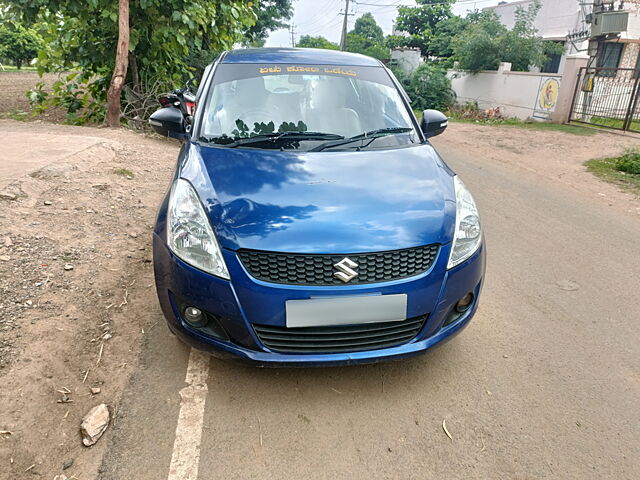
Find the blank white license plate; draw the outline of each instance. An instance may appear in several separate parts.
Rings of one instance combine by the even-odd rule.
[[[401,321],[406,320],[407,310],[407,294],[402,294],[392,295],[360,296],[321,298],[315,298],[303,300],[286,300],[286,326],[290,328],[345,325]]]

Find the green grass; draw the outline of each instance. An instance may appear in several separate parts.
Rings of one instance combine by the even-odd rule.
[[[595,159],[585,162],[588,171],[608,182],[615,184],[640,196],[640,174],[632,174],[623,172],[617,169],[622,156],[614,158],[609,158]]]
[[[123,168],[119,168],[121,169],[115,169],[114,172],[115,174],[120,175],[127,177],[132,177],[134,176],[134,172],[130,170]]]
[[[6,118],[18,121],[26,121],[29,119],[29,115],[31,115],[27,112],[21,111],[15,110],[17,111],[5,112],[0,113],[0,118]]]
[[[622,129],[624,122],[622,119],[617,119],[601,117],[592,117],[590,122],[606,127],[610,127],[618,129]],[[640,131],[640,121],[632,121],[631,124],[630,129],[636,131]]]
[[[458,115],[454,112],[446,112],[451,122],[466,123],[487,126],[494,126],[513,127],[541,131],[556,131],[579,136],[590,136],[596,134],[596,130],[576,125],[569,125],[546,122],[528,122],[515,118],[503,118],[485,119],[469,118]],[[414,110],[417,119],[420,120],[422,116],[421,110]]]

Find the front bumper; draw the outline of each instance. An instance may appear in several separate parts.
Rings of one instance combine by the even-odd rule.
[[[194,268],[174,256],[162,238],[156,232],[153,239],[154,253],[154,268],[158,298],[169,327],[181,340],[195,348],[209,352],[219,358],[238,359],[265,366],[307,366],[359,364],[402,358],[418,354],[460,332],[469,322],[477,309],[485,268],[484,245],[466,262],[449,271],[445,270],[451,245],[442,246],[432,268],[423,274],[412,278],[376,284],[316,287],[271,284],[254,279],[248,275],[234,252],[224,250],[223,255],[233,281],[223,280]],[[390,348],[346,353],[279,353],[270,350],[261,343],[251,323],[276,326],[285,326],[285,300],[328,296],[386,294],[407,293],[407,318],[429,315],[419,334],[407,343]],[[177,299],[216,316],[230,339],[215,338],[187,325],[181,317]],[[466,312],[452,320],[451,313],[455,304],[468,292],[474,292],[474,302]]]

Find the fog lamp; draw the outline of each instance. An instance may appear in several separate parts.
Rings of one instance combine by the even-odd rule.
[[[458,313],[463,313],[467,311],[469,309],[473,302],[474,298],[474,294],[470,292],[461,299],[460,299],[458,303],[456,304],[455,309]]]
[[[183,312],[183,317],[187,324],[193,327],[198,328],[204,327],[207,323],[207,318],[200,309],[192,306],[187,306]]]

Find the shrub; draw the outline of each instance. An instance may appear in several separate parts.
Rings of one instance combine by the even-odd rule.
[[[635,175],[640,175],[640,149],[636,148],[629,148],[616,162],[616,169],[622,172]]]
[[[423,63],[416,71],[411,74],[406,74],[398,69],[394,69],[394,73],[403,86],[409,96],[413,108],[421,110],[430,109],[435,109],[446,111],[455,99],[455,94],[452,90],[450,80],[447,78],[445,69],[431,63]]]

